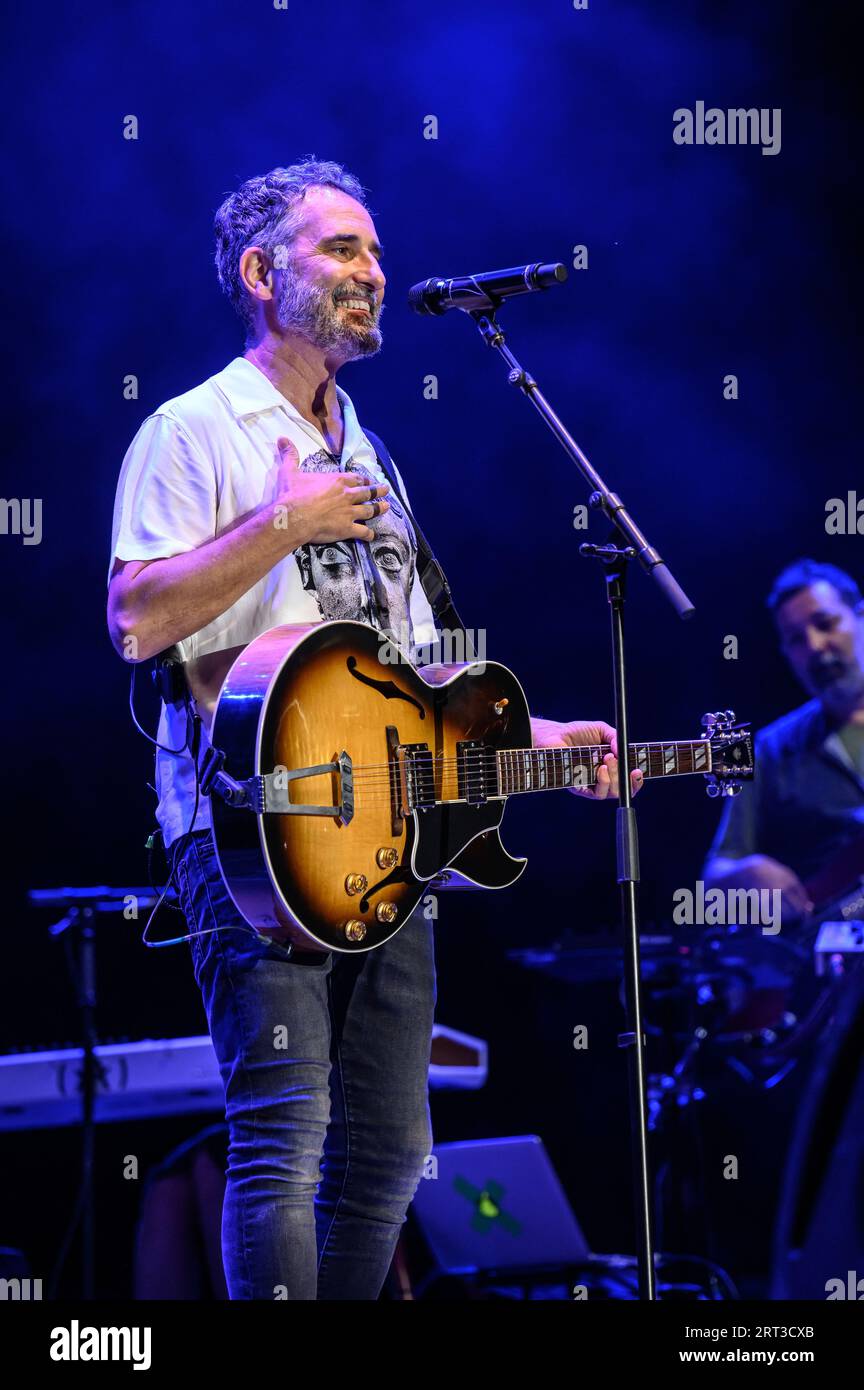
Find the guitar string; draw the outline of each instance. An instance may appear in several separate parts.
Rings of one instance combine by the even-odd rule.
[[[463,754],[435,760],[426,769],[422,765],[414,769],[414,786],[409,788],[409,796],[423,790],[416,785],[420,777],[432,775],[432,795],[436,802],[463,801],[485,792],[495,798],[546,790],[590,790],[597,786],[597,772],[612,748],[607,744],[593,745],[571,745],[547,748],[498,749],[494,747],[470,750]],[[669,741],[630,745],[638,760],[638,750],[645,749],[647,767],[631,767],[630,771],[641,771],[651,779],[671,775],[695,775],[704,769],[679,767],[678,752],[693,754],[694,748],[705,749],[708,740],[699,739],[687,741]],[[361,782],[365,804],[392,804],[400,769],[396,761],[381,764],[359,765],[353,769],[355,785]],[[554,754],[551,766],[545,755],[542,764],[532,758],[531,779],[545,771],[545,777],[540,785],[514,785],[523,780],[525,754]],[[584,781],[563,780],[563,775],[567,770],[591,773]],[[676,748],[675,767],[668,767],[662,750]],[[514,766],[497,760],[509,754],[518,758]],[[486,784],[494,773],[495,789],[489,789]],[[569,768],[562,754],[571,754]],[[447,797],[446,792],[456,792],[455,796]]]
[[[533,756],[552,754],[558,756],[568,754],[572,757],[578,754],[581,761],[588,754],[602,754],[600,758],[590,757],[591,764],[599,765],[611,751],[611,745],[571,745],[562,747],[541,748],[535,747],[509,749],[491,747],[486,749],[470,750],[464,754],[448,755],[443,758],[432,757],[432,767],[440,768],[465,766],[470,760],[475,762],[487,758],[499,756],[515,756],[522,757],[526,754]],[[675,742],[631,745],[631,764],[635,749],[645,749],[649,757],[654,753],[660,754],[662,749],[674,747],[678,750],[685,751],[706,747],[706,741],[696,740],[691,743]],[[391,760],[385,762],[369,764],[353,764],[354,774],[381,769],[384,773],[400,765]],[[328,775],[323,773],[315,775]]]
[[[597,784],[596,780],[580,784],[560,784],[556,786],[515,787],[488,792],[486,799],[495,799],[550,790],[589,790]],[[356,800],[364,805],[384,805],[391,806],[393,802],[393,788],[372,788],[364,787]],[[434,802],[428,804],[438,805],[469,801],[469,796],[438,796],[436,791]],[[412,804],[408,810],[423,809],[423,803],[412,798]],[[696,768],[677,774],[681,776],[700,775]],[[334,808],[334,814],[338,814],[338,808]],[[475,789],[465,788],[468,793]],[[455,786],[452,791],[459,791]],[[448,789],[442,787],[442,792]]]
[[[408,776],[418,780],[425,778],[440,780],[441,776],[449,776],[468,783],[479,783],[492,777],[513,782],[529,780],[535,783],[542,780],[544,770],[536,769],[527,775],[523,767],[509,768],[503,767],[483,769],[475,767],[462,771],[458,768],[437,764],[428,768],[409,771]],[[654,778],[712,771],[711,769],[690,766],[673,768],[659,767],[630,767],[631,773],[639,772]],[[398,764],[392,764],[389,769],[359,775],[355,772],[353,779],[355,783],[362,782],[366,785],[387,783],[393,775],[399,775],[401,770]],[[545,768],[546,777],[556,777],[567,772],[597,772],[605,763],[584,765],[566,770],[562,765]],[[323,773],[316,776],[334,775],[331,773]]]
[[[523,762],[526,753],[533,754],[559,754],[565,751],[557,749],[513,750],[490,749],[487,753],[477,752],[455,756],[435,757],[430,753],[431,765],[437,768],[444,766],[468,766],[475,765],[479,762],[509,755]],[[387,762],[371,764],[353,764],[355,772],[398,766],[398,761],[391,760]],[[594,766],[602,763],[612,750],[606,750],[601,757],[591,757],[586,761]],[[649,756],[649,760],[666,762],[665,756],[658,753],[653,759]],[[557,757],[553,760],[565,765],[565,759]],[[578,762],[585,766],[586,759],[580,755]],[[532,757],[532,762],[540,764],[540,758]],[[631,755],[631,764],[635,761]],[[687,750],[678,750],[683,753]],[[543,761],[549,761],[544,757]]]
[[[507,786],[506,783],[514,780],[513,770],[500,769],[496,789],[488,791],[488,797],[497,798],[548,790],[589,790],[597,785],[596,773],[600,764],[593,764],[590,770],[593,775],[582,784],[570,782],[529,786]],[[487,791],[485,777],[472,774],[462,778],[461,788],[457,779],[447,776],[438,779],[440,786],[433,785],[434,804],[467,801],[471,795]],[[398,771],[398,764],[390,764],[387,774],[362,778],[362,800],[365,805],[392,805],[395,793],[393,772]],[[699,775],[702,769],[692,767],[687,769],[676,768],[668,772],[665,768],[654,771],[646,769],[646,775],[651,779],[668,775]],[[422,805],[416,799],[417,785],[409,789],[409,800],[414,793],[414,805],[408,810],[422,809]],[[462,794],[447,796],[448,791]],[[568,751],[559,749],[542,751]],[[523,770],[517,767],[516,775]]]
[[[513,780],[522,780],[527,775],[533,780],[543,775],[559,776],[568,771],[596,771],[606,763],[602,760],[579,761],[573,766],[560,759],[534,763],[527,771],[522,761],[511,764],[490,759],[485,763],[475,758],[470,761],[448,758],[435,760],[425,764],[415,764],[408,772],[415,777],[426,777],[444,774],[462,775],[465,780],[480,779],[493,775]],[[385,782],[402,770],[398,761],[374,765],[359,765],[353,768],[353,781]],[[677,759],[674,768],[656,759],[643,766],[631,764],[630,771],[656,776],[678,775],[690,772],[717,771],[707,765],[703,768],[694,766],[682,767]],[[322,773],[314,775],[324,776],[333,774]]]
[[[478,749],[469,749],[457,756],[461,757],[486,756],[490,754],[511,755],[531,754],[580,755],[601,753],[605,755],[612,751],[610,743],[597,745],[561,745],[546,747],[534,746],[510,748],[491,745]],[[659,751],[666,748],[691,749],[709,747],[706,740],[681,741],[670,741],[630,744],[630,750],[645,749],[649,751]],[[359,766],[379,766],[382,764],[358,765]],[[451,755],[451,760],[457,760]]]
[[[533,791],[583,789],[597,785],[596,773],[598,769],[595,765],[590,771],[595,775],[583,783],[571,782],[544,783],[531,786],[506,785],[516,780],[512,773],[504,772],[496,778],[497,790],[492,790],[488,793],[493,796],[509,795]],[[474,774],[460,779],[449,777],[433,779],[433,790],[437,781],[442,791],[450,789],[456,792],[464,791],[466,796],[486,789],[487,778]],[[372,800],[376,792],[381,793],[378,800],[387,801],[392,800],[393,779],[390,775],[353,779],[362,782],[365,800]],[[647,769],[646,775],[653,780],[667,776],[699,775],[704,770],[697,768],[681,768],[668,771]],[[417,785],[416,777],[409,792],[423,791]],[[464,800],[464,796],[457,796],[451,799]],[[642,769],[630,769],[634,772]]]
[[[605,763],[602,759],[580,760],[570,766],[562,759],[537,761],[527,770],[521,760],[513,764],[498,762],[497,758],[476,754],[470,760],[453,758],[439,759],[426,764],[416,764],[407,771],[415,779],[453,775],[472,786],[494,776],[498,779],[512,782],[521,781],[527,776],[531,781],[544,776],[554,778],[563,777],[565,773],[589,771],[595,775]],[[374,765],[358,765],[353,770],[353,782],[362,782],[367,786],[377,783],[385,785],[402,771],[401,764],[392,762]],[[681,766],[677,757],[675,766],[669,766],[665,760],[649,759],[645,766],[630,766],[631,773],[639,771],[650,777],[682,775],[716,770],[709,767]],[[566,788],[570,784],[563,780],[561,786]],[[315,776],[327,776],[333,773],[320,773]],[[548,752],[561,750],[543,750]]]
[[[497,779],[495,784],[489,786],[488,779],[477,778],[473,779],[436,779],[433,783],[452,790],[455,794],[452,799],[460,800],[472,794],[479,794],[488,789],[488,794],[493,796],[513,794],[521,791],[566,790],[597,786],[597,777],[593,776],[583,780],[552,782],[530,786],[514,784],[513,779]],[[360,788],[364,794],[373,794],[377,791],[383,793],[383,799],[389,799],[393,789],[391,779],[376,780],[367,778],[360,781]],[[700,774],[700,769],[683,769],[671,774],[661,773],[647,774],[649,780],[659,780],[668,775],[683,776]],[[410,791],[422,791],[415,781]],[[355,792],[358,787],[355,780]],[[633,768],[631,772],[639,771]]]
[[[470,768],[461,779],[450,774],[450,768],[443,768],[440,762],[434,766],[445,774],[432,780],[435,800],[442,802],[449,800],[463,801],[486,790],[489,774],[495,772],[497,785],[487,793],[493,797],[507,796],[547,790],[589,790],[597,785],[597,772],[602,763],[581,764],[591,775],[585,782],[555,781],[531,786],[509,785],[521,779],[524,768],[493,767],[484,769]],[[384,766],[386,771],[353,779],[362,783],[363,799],[366,804],[387,804],[392,802],[394,791],[394,774],[398,775],[399,765],[392,763]],[[631,772],[641,770],[651,779],[670,775],[697,775],[704,770],[693,767],[668,769],[664,766],[660,768],[631,769]],[[564,767],[560,765],[545,771],[554,777]],[[408,795],[419,790],[416,777]],[[532,751],[567,752],[567,748]],[[448,791],[463,793],[450,798],[444,794]]]

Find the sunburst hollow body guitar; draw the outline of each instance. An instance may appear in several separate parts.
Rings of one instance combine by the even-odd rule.
[[[529,707],[520,683],[509,668],[487,661],[415,668],[378,630],[357,621],[277,626],[251,642],[235,660],[222,686],[211,732],[212,747],[202,772],[202,790],[211,796],[214,840],[221,873],[237,909],[253,928],[311,951],[368,952],[393,936],[432,887],[465,886],[505,889],[523,873],[527,861],[507,853],[498,830],[509,795],[593,785],[609,745],[541,749],[532,747]],[[629,763],[650,778],[702,773],[712,793],[736,789],[753,774],[752,737],[727,713],[705,716],[706,731],[696,740],[630,745]]]

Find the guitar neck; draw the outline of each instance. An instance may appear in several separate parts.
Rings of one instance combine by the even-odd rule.
[[[500,791],[502,795],[578,787],[590,787],[596,784],[598,770],[604,759],[612,750],[609,744],[545,748],[531,748],[499,750],[496,755]],[[712,750],[707,738],[680,742],[635,743],[629,745],[629,762],[631,771],[641,770],[645,778],[661,778],[710,773],[712,769]]]

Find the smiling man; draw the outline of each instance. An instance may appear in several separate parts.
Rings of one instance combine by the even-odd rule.
[[[768,600],[784,655],[811,700],[756,734],[755,778],[727,803],[703,873],[707,887],[781,890],[784,923],[800,928],[813,909],[805,883],[851,841],[864,835],[864,600],[854,579],[833,565],[800,559],[779,574]]]
[[[205,752],[220,684],[238,651],[273,625],[357,618],[400,637],[407,629],[411,656],[436,639],[436,621],[417,572],[418,541],[397,469],[398,497],[336,374],[344,364],[379,352],[385,283],[378,236],[360,184],[340,166],[311,159],[249,180],[226,199],[215,217],[218,279],[246,328],[245,353],[202,384],[164,404],[144,421],[124,459],[116,497],[109,583],[109,626],[117,651],[133,662],[168,652],[181,663],[186,686],[163,701],[156,764],[157,814],[190,930],[192,957],[225,1087],[229,1150],[222,1252],[231,1298],[375,1299],[382,1287],[404,1217],[431,1147],[427,1086],[435,991],[432,924],[418,911],[388,943],[367,955],[310,956],[251,933],[230,902],[216,865],[208,798],[198,798],[191,748]],[[537,746],[616,741],[608,724],[534,720]],[[577,792],[601,800],[617,793],[617,763],[610,753],[593,789]]]

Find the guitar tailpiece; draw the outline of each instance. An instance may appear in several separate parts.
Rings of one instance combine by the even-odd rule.
[[[250,806],[248,787],[238,782],[223,771],[225,752],[210,746],[200,769],[200,790],[203,795],[210,795],[215,792],[228,806],[241,807]]]

